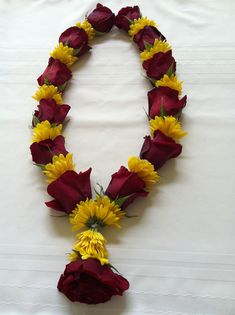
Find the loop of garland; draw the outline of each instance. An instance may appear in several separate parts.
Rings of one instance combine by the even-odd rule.
[[[76,236],[77,240],[69,257],[70,261],[58,283],[58,289],[66,295],[70,300],[93,304],[107,301],[114,295],[121,295],[129,286],[128,281],[120,275],[114,272],[109,262],[106,246],[106,240],[102,234],[102,230],[106,225],[120,227],[120,222],[125,216],[125,208],[139,196],[145,197],[159,180],[158,170],[168,159],[177,157],[181,152],[182,147],[177,141],[187,134],[182,130],[179,120],[183,108],[186,104],[186,96],[179,100],[182,89],[182,84],[175,75],[176,63],[172,55],[171,46],[157,28],[156,23],[142,16],[138,6],[122,8],[116,18],[110,9],[98,4],[95,10],[91,12],[83,22],[79,22],[62,33],[59,39],[59,43],[52,52],[47,68],[38,79],[39,86],[33,98],[39,102],[38,108],[33,114],[33,142],[30,148],[34,163],[41,168],[47,179],[48,185],[47,191],[54,199],[45,203],[48,207],[68,214],[73,231],[79,231]],[[132,40],[137,44],[140,50],[140,57],[147,76],[153,86],[152,90],[148,92],[150,135],[146,136],[139,156],[133,156],[128,159],[128,168],[122,165],[118,172],[114,173],[106,191],[100,185],[100,192],[96,191],[96,197],[92,199],[90,180],[91,169],[79,173],[75,171],[72,154],[65,149],[65,142],[62,132],[70,106],[63,103],[63,95],[67,84],[72,75],[70,68],[80,57],[91,49],[90,44],[95,36],[109,32],[114,24],[119,28],[127,32]]]

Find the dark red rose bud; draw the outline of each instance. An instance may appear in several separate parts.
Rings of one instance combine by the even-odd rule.
[[[179,117],[181,113],[183,108],[185,107],[187,99],[187,96],[185,96],[179,100],[178,95],[178,91],[175,90],[168,87],[158,87],[160,88],[155,88],[148,92],[149,115],[153,120],[155,116],[159,116],[162,112],[166,116],[172,116]]]
[[[128,32],[130,27],[131,21],[134,21],[134,19],[137,19],[141,17],[141,13],[139,8],[138,6],[134,6],[132,7],[128,6],[123,8],[118,12],[118,13],[115,20],[115,25],[120,29],[122,29]]]
[[[46,83],[46,84],[50,83],[56,86],[60,86],[66,83],[72,76],[72,74],[70,70],[67,66],[60,61],[51,57],[50,56],[47,68],[45,70],[41,76],[37,79],[38,83],[40,86]]]
[[[155,39],[162,40],[162,41],[166,39],[162,34],[156,27],[152,26],[146,26],[141,30],[134,36],[133,40],[138,46],[141,51],[145,50],[145,43],[152,45],[154,44]]]
[[[165,53],[161,52],[160,52],[156,54],[150,59],[143,62],[143,66],[146,71],[147,76],[156,80],[160,79],[167,73],[169,69],[171,69],[171,73],[175,73],[176,67],[176,63],[174,57],[172,56],[172,52],[171,50]]]
[[[38,164],[46,164],[51,162],[52,160],[53,155],[57,155],[61,154],[65,155],[69,152],[65,149],[64,143],[65,145],[65,140],[63,136],[59,135],[54,140],[48,139],[39,142],[35,142],[31,144],[30,148],[33,162],[34,162]]]
[[[88,46],[88,36],[84,29],[74,26],[69,28],[62,33],[59,38],[59,42],[62,42],[63,44],[73,48],[79,52],[75,53],[75,55],[79,57],[91,49],[92,48]]]
[[[117,198],[119,198],[129,196],[122,206],[122,209],[125,209],[129,204],[133,202],[136,197],[141,196],[147,196],[148,193],[144,190],[145,186],[145,183],[138,177],[136,173],[130,172],[126,167],[122,166],[121,166],[118,172],[114,173],[105,193],[108,196],[113,200]]]
[[[77,203],[84,201],[88,198],[90,199],[92,196],[90,183],[90,179],[91,167],[88,170],[82,173],[81,171],[78,175],[75,171],[68,171],[63,174],[55,181],[48,185],[47,191],[49,195],[56,199],[46,203],[47,206],[57,210],[65,212],[69,214],[73,211]]]
[[[40,101],[40,105],[39,103],[38,108],[39,109],[34,112],[34,116],[36,116],[39,121],[42,121],[47,120],[51,123],[59,124],[63,123],[64,119],[66,118],[67,114],[70,109],[70,106],[66,104],[61,105],[57,105],[54,99],[43,99],[41,100]]]
[[[98,260],[90,258],[86,260],[79,259],[66,265],[64,272],[61,276],[59,280],[57,288],[61,292],[70,300],[73,302],[77,301],[83,303],[90,304],[94,304],[103,303],[111,299],[112,295],[122,295],[129,287],[129,282],[125,278],[118,274],[113,272],[111,268],[107,265],[102,266]]]
[[[181,145],[176,143],[173,139],[165,135],[161,132],[156,130],[155,135],[155,136],[152,140],[149,135],[145,137],[145,140],[140,153],[140,157],[141,159],[145,159],[147,160],[154,165],[155,170],[157,170],[164,165],[165,162],[169,159],[177,157],[181,152],[182,151],[182,147]]]
[[[115,20],[115,16],[114,14],[109,8],[102,5],[98,3],[95,9],[88,15],[87,19],[92,26],[95,30],[102,33],[106,33],[110,31],[114,24]]]

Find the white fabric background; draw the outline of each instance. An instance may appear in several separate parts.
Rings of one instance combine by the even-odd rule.
[[[49,0],[27,1],[0,0],[0,7],[0,92],[1,97],[0,134],[1,195],[0,202],[0,314],[29,314],[140,315],[144,314],[171,315],[235,315],[235,213],[234,208],[235,166],[234,129],[235,107],[235,57],[234,18],[235,2],[231,0],[207,0],[133,1],[103,0],[103,4],[108,6],[116,13],[122,6],[138,4],[144,15],[158,22],[159,28],[173,46],[174,55],[178,64],[178,75],[184,82],[184,90],[188,97],[188,104],[183,115],[183,124],[189,135],[182,141],[184,146],[182,155],[174,161],[170,161],[160,170],[161,182],[148,198],[137,201],[129,209],[129,214],[138,214],[137,218],[125,219],[121,230],[105,229],[112,264],[130,281],[131,287],[123,297],[115,297],[107,304],[92,306],[72,303],[56,290],[57,281],[67,262],[65,254],[69,252],[74,241],[74,237],[66,218],[52,217],[44,204],[48,199],[44,179],[39,170],[32,165],[28,148],[31,136],[30,126],[31,116],[36,103],[31,97],[37,87],[36,80],[46,66],[49,53],[56,43],[61,32],[78,21],[82,21],[86,13],[95,7],[97,1],[55,1]],[[98,182],[106,187],[112,174],[126,161],[129,155],[138,154],[148,128],[143,108],[147,109],[146,93],[151,87],[144,77],[137,51],[125,35],[114,29],[108,36],[95,40],[91,54],[74,66],[74,74],[64,100],[73,107],[70,112],[71,121],[65,132],[68,148],[74,155],[78,170],[84,170],[92,166],[92,185]]]

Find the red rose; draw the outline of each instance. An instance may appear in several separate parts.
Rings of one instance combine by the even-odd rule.
[[[105,33],[110,31],[114,24],[115,20],[115,16],[113,12],[108,8],[98,3],[95,9],[88,15],[87,19],[94,29],[98,32]]]
[[[49,184],[47,190],[48,194],[56,199],[45,203],[47,206],[51,208],[56,210],[65,212],[69,214],[73,211],[77,203],[81,201],[85,201],[88,197],[89,200],[92,196],[90,183],[90,179],[91,167],[88,170],[82,173],[81,171],[78,175],[75,171],[67,171],[63,174],[56,180]]]
[[[35,111],[34,114],[40,122],[41,121],[48,120],[50,123],[59,124],[63,123],[64,119],[66,118],[67,114],[70,109],[70,106],[66,104],[61,105],[57,105],[54,99],[43,99],[39,101],[41,102],[38,106],[38,110]]]
[[[145,50],[145,43],[148,43],[149,45],[153,45],[155,40],[155,39],[164,40],[166,39],[156,27],[152,26],[146,26],[138,32],[134,37],[133,40],[138,46],[141,51]]]
[[[171,68],[171,72],[175,74],[176,67],[176,63],[174,57],[172,56],[172,52],[171,50],[165,53],[161,52],[157,53],[150,59],[143,62],[143,66],[146,71],[148,77],[158,80],[160,79],[168,72],[169,68]]]
[[[159,116],[161,114],[161,110],[163,110],[164,115],[170,116],[174,116],[179,117],[183,108],[185,107],[187,99],[187,96],[185,96],[181,99],[179,101],[178,95],[178,91],[175,90],[168,87],[158,87],[160,88],[155,88],[148,92],[149,115],[153,120],[155,116]]]
[[[60,61],[51,57],[50,56],[47,68],[45,70],[41,76],[37,79],[38,83],[40,86],[46,83],[47,84],[48,83],[52,84],[56,86],[61,86],[65,84],[72,76],[70,69],[64,64]]]
[[[122,209],[125,209],[129,204],[133,202],[136,197],[141,196],[147,196],[148,193],[144,190],[145,186],[145,184],[142,179],[139,178],[136,173],[130,172],[126,167],[122,166],[121,166],[118,172],[114,173],[110,182],[106,190],[105,194],[113,200],[117,198],[125,197],[129,196],[122,206]]]
[[[64,137],[60,135],[59,134],[54,140],[48,139],[41,141],[37,143],[37,142],[32,143],[30,147],[32,158],[33,161],[38,164],[46,164],[51,162],[52,160],[53,155],[57,155],[61,154],[65,155],[68,153],[64,146],[65,142]]]
[[[146,135],[144,143],[141,150],[140,157],[141,159],[145,159],[147,160],[154,165],[155,169],[156,170],[163,166],[164,163],[169,159],[177,157],[181,152],[182,151],[182,147],[181,145],[176,143],[173,139],[165,135],[160,131],[156,131],[153,139],[149,138],[151,137]]]
[[[129,288],[129,284],[127,280],[120,275],[113,272],[111,268],[107,265],[102,266],[98,260],[92,258],[85,260],[79,259],[66,265],[65,271],[61,276],[59,280],[57,288],[61,292],[66,295],[67,298],[73,302],[77,301],[83,303],[90,304],[94,304],[103,303],[111,299],[112,295],[122,295],[123,292]]]
[[[115,25],[120,29],[122,29],[128,32],[131,22],[132,21],[141,17],[141,13],[139,7],[137,6],[132,7],[128,6],[123,8],[118,12],[118,13],[115,20]]]
[[[59,42],[62,42],[63,44],[78,50],[78,53],[74,54],[79,57],[92,48],[88,46],[88,36],[84,29],[74,26],[67,29],[61,34],[59,38]]]

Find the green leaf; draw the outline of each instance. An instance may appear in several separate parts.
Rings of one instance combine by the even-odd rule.
[[[95,34],[98,36],[102,36],[106,34],[105,32],[100,32],[95,30]]]
[[[33,120],[32,118],[33,122],[33,126],[35,127],[39,122],[40,124],[40,120],[34,115],[33,116]]]
[[[163,104],[161,102],[160,109],[160,116],[162,117],[167,116],[167,113],[165,112]]]
[[[112,265],[110,264],[107,265],[112,269],[113,269],[119,274],[121,273]]]
[[[125,213],[125,217],[130,218],[139,217],[136,215],[129,215]]]
[[[149,114],[147,112],[143,106],[143,109],[149,121],[150,119],[151,121],[151,118]]]
[[[105,190],[104,192],[103,186],[98,183],[95,184],[100,188],[100,190],[98,193],[96,189],[94,189],[96,193],[99,197],[103,197],[105,194]]]
[[[44,80],[44,84],[49,85],[51,85],[51,82],[47,79],[49,78],[45,78]]]
[[[171,76],[174,72],[173,71],[174,67],[174,63],[172,63],[168,70],[166,74],[169,76],[167,77],[171,77]]]
[[[66,118],[63,123],[62,126],[63,124],[63,130],[66,128],[68,123],[69,123],[70,119],[68,118]]]
[[[147,51],[149,51],[153,46],[147,42],[145,40],[144,42],[144,46]]]
[[[34,163],[34,165],[35,165],[40,168],[42,169],[40,170],[45,170],[45,165],[43,164]]]
[[[134,20],[129,19],[127,16],[123,16],[128,20],[129,24],[133,24]]]
[[[67,82],[64,83],[64,84],[57,87],[59,92],[65,91],[64,90],[67,84]]]
[[[155,78],[151,78],[147,76],[146,75],[147,80],[148,78],[149,80],[154,87],[155,85],[157,80],[153,79]]]
[[[131,195],[127,195],[129,196],[126,196],[118,198],[118,197],[114,200],[115,204],[119,206],[121,208],[124,203]]]

